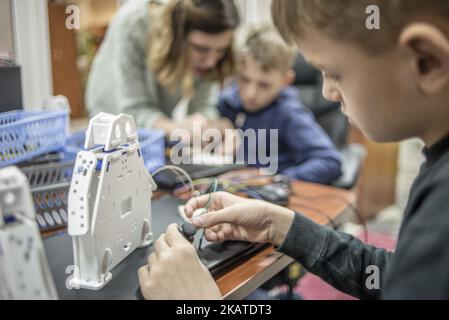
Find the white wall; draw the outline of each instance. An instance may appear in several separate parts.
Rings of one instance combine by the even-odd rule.
[[[243,0],[244,6],[244,24],[257,23],[263,23],[271,21],[271,0]]]
[[[11,15],[11,4],[10,0],[1,0],[0,3],[0,52],[14,52],[13,45],[13,35]]]
[[[264,23],[268,23],[272,21],[271,16],[271,0],[235,0],[237,6],[238,6],[241,16],[242,23],[237,33],[236,39],[238,45],[242,44],[246,36],[247,27],[253,24]]]
[[[51,63],[48,20],[48,13],[47,0],[12,0],[11,4],[14,41],[14,50],[18,64],[21,66],[22,80],[22,89],[24,109],[36,110],[42,108],[44,100],[52,94]]]

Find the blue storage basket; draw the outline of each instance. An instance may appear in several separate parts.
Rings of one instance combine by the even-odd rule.
[[[165,165],[165,136],[163,131],[146,129],[139,129],[138,131],[140,146],[140,150],[146,167],[150,172],[154,172],[157,169]],[[78,152],[84,149],[85,135],[86,131],[82,130],[68,137],[64,151],[66,159],[75,159]]]
[[[26,176],[28,180],[34,204],[36,219],[41,232],[51,231],[58,229],[66,228],[68,219],[67,212],[68,197],[70,184],[74,165],[74,160],[66,161],[42,163],[35,165],[30,165],[19,168]]]
[[[0,114],[0,167],[3,167],[29,160],[37,156],[63,149],[65,145],[69,124],[69,114],[67,110],[61,111],[14,111]]]

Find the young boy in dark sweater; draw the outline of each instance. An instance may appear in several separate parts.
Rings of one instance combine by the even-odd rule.
[[[277,146],[275,154],[268,155],[276,162],[277,171],[293,179],[325,184],[330,183],[341,175],[341,162],[339,153],[328,136],[317,123],[313,115],[302,105],[296,88],[290,86],[295,76],[292,67],[294,58],[297,51],[286,44],[273,26],[258,26],[253,28],[247,37],[246,41],[238,56],[238,76],[237,83],[226,89],[219,100],[219,110],[222,116],[230,120],[238,130],[244,133],[249,131],[255,132],[257,137],[262,130],[267,133],[262,143],[257,139],[255,145],[250,145],[249,139],[242,139],[240,148],[242,160],[252,166],[260,168],[265,166],[257,156],[263,147],[273,142],[273,137],[269,136],[270,130],[277,130]]]
[[[322,70],[325,78],[323,93],[329,99],[342,102],[344,113],[369,137],[380,142],[392,142],[414,137],[420,137],[426,144],[424,151],[427,160],[423,166],[411,190],[396,248],[394,253],[367,245],[350,236],[316,224],[298,213],[259,201],[246,200],[224,193],[214,195],[210,212],[193,221],[198,228],[206,228],[206,238],[211,241],[223,241],[228,239],[272,243],[282,252],[294,258],[310,271],[344,292],[363,299],[449,299],[449,251],[447,245],[449,224],[449,1],[443,0],[273,0],[273,16],[275,24],[288,42],[296,43],[299,49],[310,62]],[[149,275],[140,272],[145,297],[221,298],[220,293],[213,279],[199,262],[195,251],[172,225],[161,239],[155,256],[164,256],[163,260],[151,259],[150,269],[154,267],[158,270]],[[191,199],[186,206],[186,215],[190,217],[195,209],[205,207],[208,196]],[[183,292],[172,292],[181,287]]]

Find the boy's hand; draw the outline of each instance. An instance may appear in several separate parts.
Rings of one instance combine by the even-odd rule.
[[[142,293],[145,299],[155,299],[159,300],[164,299],[187,300],[205,300],[222,299],[221,294],[213,278],[205,266],[200,262],[195,249],[179,232],[175,223],[168,227],[166,234],[163,234],[155,243],[155,251],[148,257],[148,265],[140,268],[138,274]]]
[[[198,228],[206,228],[205,235],[207,240],[213,242],[220,242],[228,240],[245,241],[256,243],[271,243],[276,246],[280,246],[284,240],[289,230],[294,218],[294,211],[262,201],[246,199],[235,196],[225,192],[218,192],[213,194],[209,209],[209,213],[193,219],[193,224]],[[185,206],[186,217],[191,218],[195,210],[206,207],[209,195],[204,195],[199,197],[191,199]]]

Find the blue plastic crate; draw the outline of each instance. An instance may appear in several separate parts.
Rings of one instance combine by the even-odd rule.
[[[63,149],[65,145],[69,124],[69,114],[67,110],[61,111],[14,111],[0,114],[0,167],[3,167],[30,160],[34,157]]]
[[[66,228],[68,219],[67,212],[68,197],[70,184],[74,165],[74,160],[62,161],[27,165],[20,168],[27,177],[32,195],[36,216],[36,220],[39,226],[41,232],[52,231],[52,230]]]
[[[146,129],[139,129],[138,131],[141,153],[145,163],[146,168],[151,172],[153,172],[157,169],[165,165],[165,136],[163,131]],[[84,149],[85,136],[86,130],[77,132],[67,138],[66,146],[64,150],[65,155],[65,159],[75,159],[78,152]]]

